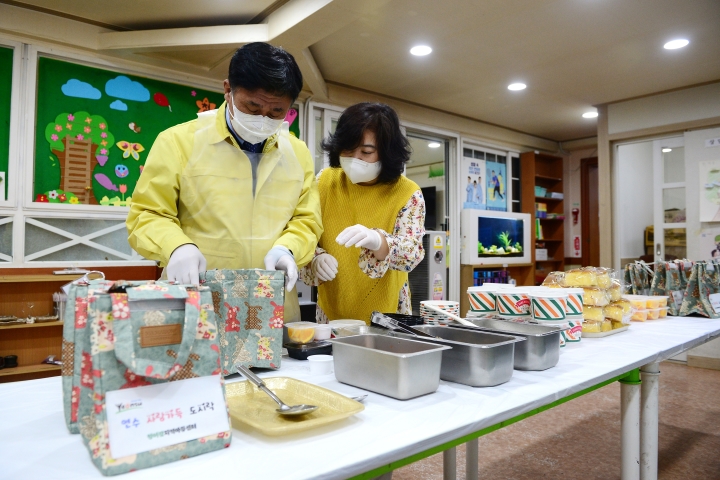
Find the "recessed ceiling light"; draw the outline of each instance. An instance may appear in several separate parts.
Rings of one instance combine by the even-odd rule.
[[[662,152],[665,153],[673,152],[672,151],[672,149],[670,148],[662,148]]]
[[[431,148],[439,148],[441,145],[441,143],[437,142],[430,142],[429,144],[428,142],[428,147]]]
[[[673,49],[679,49],[684,47],[688,45],[689,41],[686,39],[675,39],[664,44],[664,48],[672,50]]]
[[[428,46],[424,45],[419,45],[411,48],[410,51],[411,54],[417,56],[424,56],[429,54],[432,52],[432,48]]]
[[[582,114],[583,119],[584,118],[594,118],[598,117],[598,112],[594,111],[589,111]]]
[[[511,83],[507,88],[512,91],[518,91],[526,89],[526,84],[522,83]]]

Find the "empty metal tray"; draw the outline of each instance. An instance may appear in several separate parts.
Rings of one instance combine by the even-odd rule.
[[[525,337],[526,341],[516,345],[514,356],[514,368],[520,370],[542,371],[555,366],[559,360],[560,350],[560,335],[563,328],[557,327],[513,322],[487,318],[466,318],[476,326],[474,327],[456,324],[451,325],[452,328],[474,330],[480,330]]]
[[[430,343],[384,335],[365,334],[332,339],[335,377],[341,382],[402,400],[408,399],[434,392],[439,386],[442,352],[451,348]]]
[[[424,325],[413,328],[440,338],[422,338],[424,342],[436,343],[452,347],[452,350],[443,351],[442,366],[440,376],[443,380],[479,387],[495,386],[509,381],[512,376],[514,361],[514,351],[516,343],[524,343],[525,338],[495,333],[469,328],[464,330],[441,326]],[[409,335],[397,333],[395,334],[406,339]]]

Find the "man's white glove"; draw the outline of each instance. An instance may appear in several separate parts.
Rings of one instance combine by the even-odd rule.
[[[315,277],[325,282],[333,280],[337,274],[338,270],[338,262],[331,254],[323,253],[313,259],[311,265],[311,269]]]
[[[199,285],[199,274],[206,271],[207,263],[205,258],[195,244],[185,244],[176,248],[171,255],[166,269],[167,277],[170,282],[176,282],[182,284],[188,284]]]
[[[285,285],[287,291],[291,291],[294,287],[298,277],[298,269],[293,256],[289,249],[281,246],[276,246],[269,250],[264,259],[265,266],[266,270],[280,270],[285,272]]]
[[[336,242],[347,247],[355,246],[358,247],[363,247],[373,251],[379,250],[382,245],[382,237],[380,233],[374,230],[369,229],[363,225],[357,224],[343,230],[336,238]]]

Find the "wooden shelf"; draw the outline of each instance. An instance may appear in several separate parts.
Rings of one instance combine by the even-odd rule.
[[[562,242],[565,240],[547,239],[535,239],[535,242],[547,242],[545,243],[551,242],[549,243],[558,242]]]
[[[70,275],[36,274],[38,275],[0,275],[0,283],[14,283],[37,282],[60,282],[67,283],[82,277],[80,274]]]
[[[61,326],[65,323],[61,321],[53,321],[51,322],[46,322],[27,324],[18,324],[6,326],[0,326],[0,333],[4,330],[8,330],[22,328],[46,327],[53,326]]]
[[[566,219],[564,218],[542,218],[536,217],[536,219],[538,219],[542,221],[563,221]]]
[[[535,200],[537,202],[547,202],[545,201],[554,202],[559,202],[564,200],[564,198],[560,199],[559,198],[545,197],[537,197],[536,195]]]
[[[561,178],[548,176],[544,175],[536,174],[535,177],[536,179],[550,181],[560,182],[564,179]]]
[[[560,262],[564,261],[564,257],[563,259],[554,259],[540,260],[536,260],[536,263],[549,263]]]
[[[0,377],[5,376],[19,375],[33,373],[42,372],[61,371],[61,365],[40,364],[38,365],[19,366],[12,368],[5,368],[0,370]]]

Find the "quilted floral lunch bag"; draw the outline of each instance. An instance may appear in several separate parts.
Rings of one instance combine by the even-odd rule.
[[[221,364],[224,376],[236,373],[235,365],[240,364],[244,366],[276,369],[280,368],[283,333],[284,311],[284,272],[254,269],[233,270],[219,269],[208,271],[201,275],[201,283],[210,288],[219,330],[219,341],[221,352]]]
[[[170,462],[228,447],[232,438],[220,366],[220,352],[210,289],[151,282],[137,282],[100,286],[91,281],[86,285],[77,285],[75,296],[79,310],[74,323],[84,324],[82,329],[75,328],[75,357],[79,357],[80,370],[79,389],[71,392],[64,390],[64,395],[71,398],[70,416],[75,422],[94,463],[104,475],[115,475]],[[186,406],[188,389],[209,397],[209,401]],[[203,423],[196,420],[208,414],[214,415],[215,423]],[[124,403],[113,400],[124,393],[133,397]],[[164,399],[162,409],[152,407],[156,397]],[[153,394],[139,393],[153,388]]]

